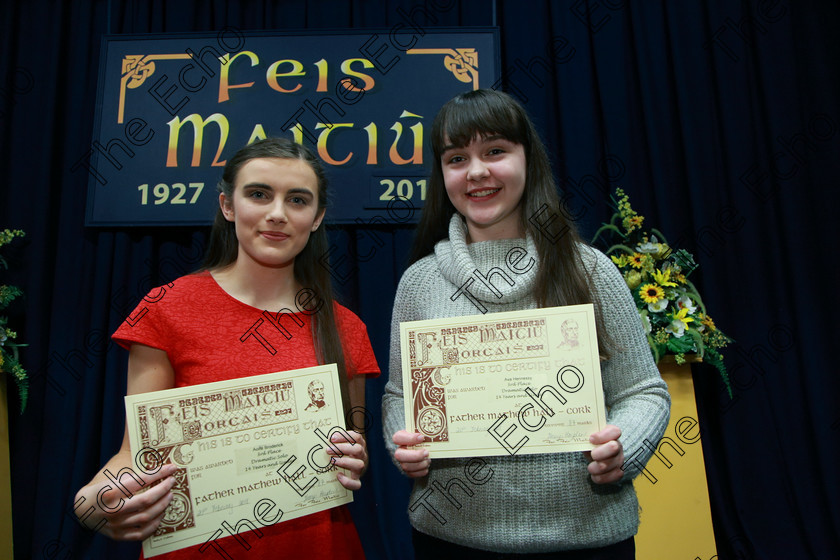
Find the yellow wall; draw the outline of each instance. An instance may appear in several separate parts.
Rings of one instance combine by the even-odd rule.
[[[674,363],[660,362],[660,371],[669,388],[672,401],[670,422],[662,440],[652,444],[657,446],[657,452],[649,461],[644,472],[633,481],[641,506],[641,524],[636,538],[637,560],[709,560],[716,557],[716,548],[712,526],[707,484],[690,365],[678,366]]]
[[[11,492],[9,444],[7,385],[7,374],[0,372],[0,558],[13,558],[12,535]]]

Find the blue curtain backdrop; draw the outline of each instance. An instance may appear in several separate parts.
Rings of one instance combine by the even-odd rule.
[[[837,224],[840,133],[838,10],[837,2],[747,1],[630,2],[624,0],[512,1],[450,0],[352,1],[37,1],[3,2],[0,24],[0,165],[5,179],[0,198],[0,226],[25,229],[28,237],[7,251],[10,266],[2,281],[23,287],[27,296],[10,309],[11,324],[27,344],[22,358],[34,381],[27,413],[10,415],[16,558],[134,558],[139,546],[113,543],[80,528],[71,515],[73,494],[119,446],[123,432],[126,353],[107,338],[147,290],[198,267],[207,231],[201,228],[86,229],[83,225],[87,176],[70,168],[90,147],[95,104],[100,40],[104,33],[217,31],[228,25],[244,30],[391,27],[411,12],[421,26],[500,26],[503,88],[523,101],[547,142],[557,175],[586,237],[609,215],[606,196],[615,185],[624,187],[638,211],[680,245],[693,252],[701,266],[696,282],[719,326],[738,341],[726,353],[736,395],[730,401],[713,371],[695,368],[700,421],[720,558],[828,558],[840,551],[840,486],[836,472],[840,434],[837,363],[830,359],[836,333],[835,291],[840,277],[830,241]],[[410,558],[406,509],[409,484],[390,463],[382,445],[379,401],[388,372],[368,386],[367,398],[373,417],[370,469],[353,509],[369,558]],[[366,321],[379,362],[386,366],[392,298],[411,243],[411,229],[384,225],[375,231],[387,244],[341,288],[345,303]],[[364,230],[346,226],[330,230],[334,243],[351,258]]]

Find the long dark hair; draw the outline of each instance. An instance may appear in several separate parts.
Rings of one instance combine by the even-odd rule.
[[[312,333],[319,364],[337,363],[345,408],[349,408],[345,359],[335,317],[334,297],[328,263],[318,263],[319,258],[324,259],[329,249],[325,227],[320,227],[311,234],[303,250],[295,257],[294,268],[295,279],[302,286],[313,291],[320,300],[320,308],[312,316]],[[284,138],[268,138],[253,143],[239,150],[227,163],[216,190],[232,200],[237,175],[241,168],[251,159],[266,158],[298,159],[307,163],[316,175],[318,186],[318,212],[326,208],[328,195],[326,175],[321,161],[306,147]],[[238,256],[238,242],[235,231],[235,223],[226,220],[219,207],[212,227],[204,263],[204,270],[213,270],[223,268],[233,263]]]
[[[419,223],[411,257],[412,263],[433,252],[435,243],[448,237],[449,222],[456,211],[445,190],[441,158],[445,146],[466,147],[476,138],[497,135],[523,146],[527,164],[525,189],[520,203],[522,229],[532,236],[537,249],[539,265],[535,283],[535,298],[540,308],[594,302],[589,281],[581,259],[580,251],[584,244],[574,223],[563,210],[545,147],[524,108],[508,94],[490,89],[480,89],[460,94],[444,104],[436,116],[431,129],[432,169],[426,201]],[[607,357],[610,339],[604,330],[600,310],[596,309],[600,354]],[[536,225],[544,224],[553,217],[548,235]]]

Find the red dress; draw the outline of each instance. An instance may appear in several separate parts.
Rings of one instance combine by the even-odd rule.
[[[225,292],[207,272],[185,276],[151,291],[113,334],[113,339],[124,348],[139,343],[166,351],[175,374],[175,386],[180,387],[317,365],[308,309],[312,306],[300,297],[301,309],[293,313],[268,312],[250,306],[237,300]],[[155,557],[164,560],[204,559],[217,557],[246,558],[250,560],[274,558],[329,559],[363,559],[364,555],[354,524],[346,507],[343,506],[261,528],[262,538],[245,528],[236,538],[229,536],[215,541],[225,552],[199,545]],[[336,320],[344,351],[347,375],[379,375],[379,370],[364,324],[357,316],[343,306],[336,304]]]

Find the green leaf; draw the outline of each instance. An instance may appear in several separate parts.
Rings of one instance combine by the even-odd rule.
[[[623,238],[627,238],[616,226],[609,224],[604,224],[597,230],[595,234],[590,243],[594,244],[603,231],[612,231],[617,234]]]
[[[693,351],[693,338],[685,336],[677,338],[673,336],[668,340],[667,347],[673,353],[685,353]]]
[[[687,286],[686,291],[695,301],[698,305],[703,313],[706,314],[706,308],[696,288],[692,282],[686,278],[685,282]]]
[[[723,356],[716,350],[708,347],[707,351],[707,355],[704,359],[705,362],[715,367],[718,371],[726,388],[730,399],[734,398],[734,397],[728,372],[723,361]]]
[[[702,338],[702,334],[694,327],[687,327],[687,333],[693,338],[698,354],[703,358],[705,351],[705,346]]]
[[[658,363],[660,360],[662,355],[659,350],[659,346],[654,340],[651,335],[647,335],[648,342],[652,352],[654,359],[655,363]]]
[[[616,250],[620,250],[632,255],[636,252],[636,251],[625,245],[617,244],[610,247],[606,252],[607,255],[612,254]]]
[[[670,248],[670,246],[665,238],[664,234],[663,234],[658,230],[654,228],[650,228],[651,233],[657,237],[657,241],[660,243],[668,244]]]

